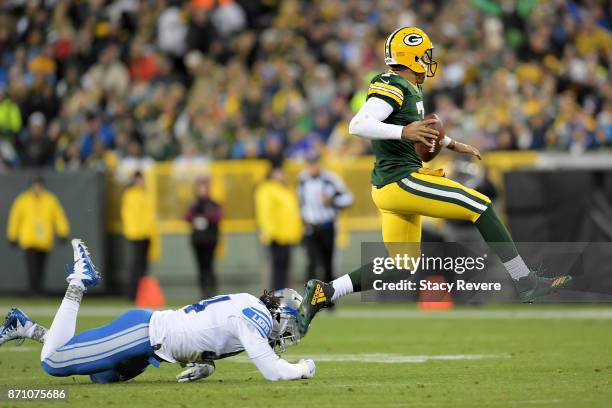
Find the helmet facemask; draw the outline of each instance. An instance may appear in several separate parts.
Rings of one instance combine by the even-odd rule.
[[[277,354],[285,352],[287,347],[299,343],[300,339],[297,322],[298,308],[303,298],[297,292],[292,289],[281,289],[272,293],[279,298],[279,307],[275,310],[271,312],[273,320],[273,325],[269,342],[271,346]]]
[[[416,56],[417,61],[426,67],[426,77],[433,77],[437,69],[438,63],[433,58],[433,48],[429,48],[431,49],[426,50],[424,54],[420,59]]]
[[[270,338],[270,344],[278,355],[285,352],[287,347],[298,344],[300,340],[297,324],[297,317],[290,311],[282,310],[286,308],[281,308],[273,317],[273,326]]]

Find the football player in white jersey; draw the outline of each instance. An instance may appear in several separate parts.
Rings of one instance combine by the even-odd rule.
[[[68,289],[49,329],[37,324],[19,309],[11,308],[0,330],[0,345],[14,339],[20,345],[26,338],[42,342],[41,366],[51,376],[89,375],[93,383],[104,383],[126,381],[142,373],[150,364],[158,368],[161,362],[176,363],[189,367],[177,376],[179,382],[194,381],[211,375],[214,371],[214,360],[234,355],[245,351],[264,377],[271,381],[313,378],[315,374],[315,363],[307,358],[293,364],[281,359],[274,351],[283,352],[286,346],[299,342],[297,326],[297,310],[302,297],[290,288],[266,293],[260,298],[244,293],[217,296],[176,310],[154,311],[143,309],[129,310],[107,325],[75,334],[78,310],[84,293],[99,282],[101,277],[91,260],[88,249],[81,240],[73,239],[74,262],[68,278]]]

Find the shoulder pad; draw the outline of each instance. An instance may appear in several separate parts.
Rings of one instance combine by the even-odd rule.
[[[243,308],[242,312],[247,321],[251,323],[257,330],[263,338],[268,338],[272,330],[272,320],[270,314],[266,313],[254,307]]]
[[[403,104],[404,96],[407,92],[408,93],[403,83],[402,78],[395,74],[391,73],[383,73],[375,76],[371,81],[368,90],[368,97],[375,95],[376,96],[386,100],[391,101],[400,106]]]

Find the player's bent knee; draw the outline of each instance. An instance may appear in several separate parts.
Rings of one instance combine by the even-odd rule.
[[[45,359],[41,361],[41,366],[44,371],[48,374],[52,376],[59,377],[63,377],[75,374],[67,367],[52,367],[51,362],[47,359]]]
[[[62,362],[63,358],[61,352],[53,352],[48,355],[42,359],[41,364],[42,369],[48,374],[52,376],[58,377],[62,377],[80,374],[78,371],[77,365],[70,365]]]
[[[89,376],[92,383],[101,384],[113,383],[122,381],[121,374],[116,370],[108,370],[98,373],[94,373]]]

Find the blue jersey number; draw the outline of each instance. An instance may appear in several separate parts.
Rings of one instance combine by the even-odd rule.
[[[230,296],[225,295],[223,296],[217,296],[207,299],[202,300],[187,307],[183,309],[185,313],[191,313],[189,312],[194,311],[197,313],[202,311],[208,306],[212,304],[230,300]]]

